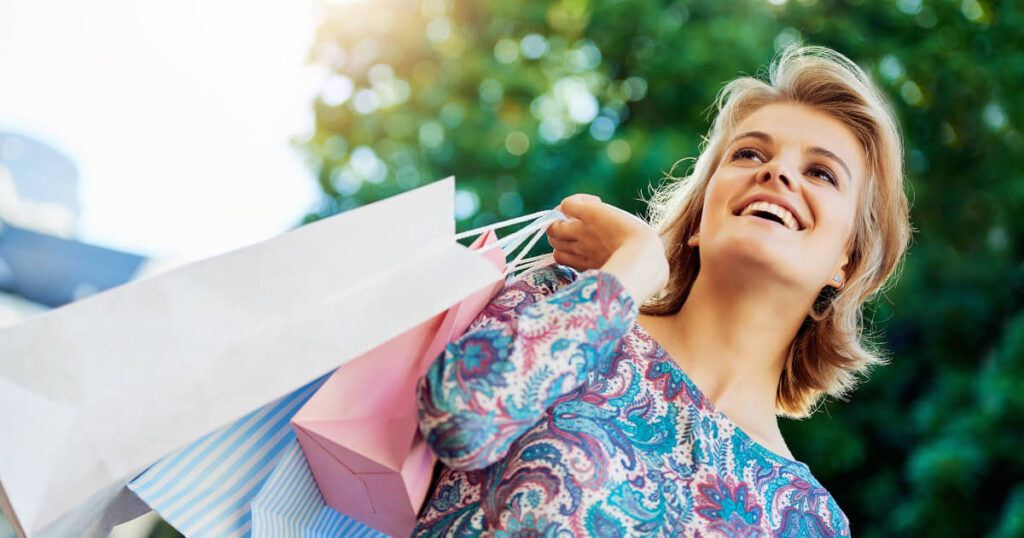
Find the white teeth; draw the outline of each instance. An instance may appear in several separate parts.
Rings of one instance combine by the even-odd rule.
[[[798,225],[796,220],[790,211],[783,207],[776,204],[764,201],[755,201],[749,205],[741,212],[741,216],[750,214],[756,211],[762,211],[770,213],[779,217],[787,228],[794,230],[798,230]]]

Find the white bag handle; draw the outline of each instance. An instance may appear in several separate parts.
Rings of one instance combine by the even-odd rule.
[[[533,220],[530,224],[502,239],[478,251],[483,252],[500,247],[507,256],[525,243],[523,247],[512,261],[507,264],[505,275],[547,264],[553,260],[551,254],[546,254],[529,258],[524,257],[546,232],[551,223],[561,220],[568,220],[557,208],[533,213],[484,226],[457,234],[454,238],[459,239],[476,236],[490,231]]]

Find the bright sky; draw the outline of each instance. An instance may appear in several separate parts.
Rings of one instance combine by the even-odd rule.
[[[319,85],[315,72],[303,66],[312,42],[315,22],[312,0],[181,0],[156,2],[131,0],[0,0],[0,128],[38,138],[68,155],[80,169],[79,194],[83,209],[79,238],[84,241],[152,256],[195,260],[277,235],[296,222],[319,198],[314,177],[287,141],[312,130],[311,100]]]

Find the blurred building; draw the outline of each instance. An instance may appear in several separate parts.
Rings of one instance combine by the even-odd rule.
[[[127,282],[161,272],[179,263],[171,260],[151,260],[136,254],[84,243],[75,239],[81,212],[78,196],[78,171],[70,159],[45,143],[20,134],[0,131],[0,328],[15,325],[32,316]],[[110,538],[137,538],[149,535],[160,518],[153,512],[114,528]],[[16,536],[4,517],[0,513],[0,538]]]
[[[84,243],[75,239],[81,209],[78,199],[78,171],[70,159],[41,141],[15,133],[0,131],[0,327],[13,325],[31,316],[121,284],[138,277],[147,260],[143,256]]]

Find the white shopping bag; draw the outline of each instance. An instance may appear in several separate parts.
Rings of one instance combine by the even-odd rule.
[[[78,528],[102,516],[110,503],[103,502],[129,479],[163,455],[286,394],[445,309],[502,276],[490,262],[455,242],[453,212],[454,182],[451,178],[317,222],[267,241],[109,290],[0,331],[0,486],[10,506],[4,509],[21,536],[65,535],[74,531],[60,521],[75,521]]]

